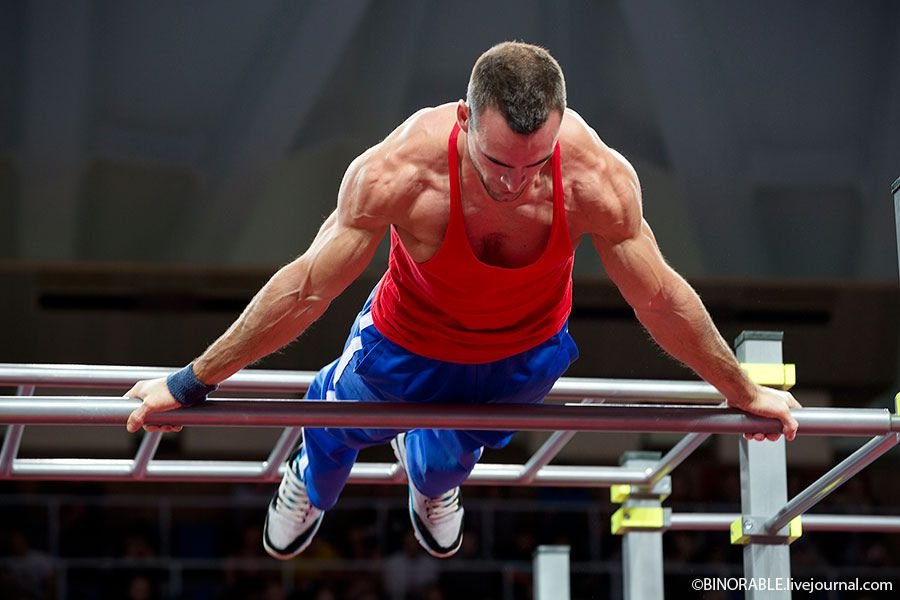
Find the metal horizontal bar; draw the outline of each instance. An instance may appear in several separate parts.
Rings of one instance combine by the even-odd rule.
[[[620,400],[676,400],[695,403],[719,403],[724,398],[712,385],[697,381],[634,380],[577,378],[560,378],[547,396],[552,399],[602,398]],[[55,387],[129,388],[139,380],[164,377],[177,368],[116,366],[29,364],[23,365],[0,363],[0,384],[14,385],[24,383]],[[220,384],[221,391],[276,391],[290,393],[301,393],[306,391],[313,379],[315,372],[253,369],[245,369]]]
[[[551,405],[441,405],[437,404],[258,400],[223,400],[219,399],[188,409],[152,414],[147,424],[177,424],[190,426],[284,427],[362,427],[407,430],[417,428],[491,430],[499,428],[514,430],[542,430],[697,433],[773,433],[782,431],[779,421],[750,415],[734,409],[699,406],[583,404]],[[54,396],[50,397],[11,397],[0,397],[0,423],[43,425],[105,425],[124,426],[128,415],[140,402],[127,398]],[[886,409],[801,408],[793,411],[801,435],[882,435],[900,429],[900,422]]]
[[[137,451],[133,462],[132,477],[136,479],[143,479],[146,475],[147,470],[159,446],[162,439],[162,431],[155,431],[153,432],[145,432],[144,436]]]
[[[876,437],[868,442],[786,503],[777,513],[765,522],[764,528],[767,532],[775,533],[785,526],[795,517],[807,511],[838,488],[849,479],[896,445],[900,439],[896,433]]]
[[[10,474],[19,449],[24,432],[24,425],[8,425],[4,437],[2,447],[0,447],[0,478]]]
[[[244,482],[263,481],[267,479],[266,463],[255,461],[155,460],[148,465],[141,481],[225,481]],[[91,480],[123,480],[132,479],[133,460],[129,459],[18,459],[13,466],[12,479]],[[546,466],[536,474],[535,482],[543,485],[561,487],[606,487],[617,484],[638,484],[647,476],[645,470],[616,467],[592,466]],[[518,480],[523,465],[482,463],[476,466],[466,483],[476,485],[529,485]],[[397,463],[356,463],[351,471],[350,482],[365,484],[389,484],[405,480],[405,474]],[[283,463],[278,470],[279,477],[284,467]]]
[[[685,460],[710,437],[710,433],[689,433],[678,442],[666,455],[662,457],[652,469],[648,476],[648,483],[652,485],[668,475]]]
[[[557,431],[552,434],[532,456],[522,469],[519,476],[521,483],[526,484],[532,482],[541,468],[548,465],[553,459],[565,446],[574,436],[577,432],[569,431]]]
[[[807,514],[802,516],[802,526],[804,531],[815,532],[900,532],[900,517],[893,516],[826,514]],[[670,531],[727,531],[735,520],[742,516],[737,513],[675,513],[671,515]]]

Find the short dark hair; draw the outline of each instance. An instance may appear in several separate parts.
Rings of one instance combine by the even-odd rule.
[[[565,80],[560,66],[547,50],[541,47],[520,42],[503,42],[489,49],[480,56],[473,67],[467,90],[467,104],[473,119],[487,107],[493,107],[500,111],[510,128],[517,133],[530,134],[540,128],[546,121],[551,111],[555,110],[563,114],[566,106]]]

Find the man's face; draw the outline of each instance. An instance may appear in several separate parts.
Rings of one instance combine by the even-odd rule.
[[[466,124],[468,154],[489,196],[497,202],[514,202],[523,194],[536,175],[551,157],[560,127],[561,115],[554,110],[540,129],[528,135],[518,134],[511,130],[500,112],[491,106],[479,113],[475,122],[468,118]]]

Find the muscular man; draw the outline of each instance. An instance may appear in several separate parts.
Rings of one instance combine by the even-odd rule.
[[[582,237],[589,235],[608,273],[647,330],[664,349],[722,392],[730,406],[781,420],[785,437],[792,440],[798,427],[789,410],[799,405],[789,393],[761,387],[748,380],[693,289],[666,264],[642,212],[640,183],[634,169],[566,105],[565,83],[560,67],[544,49],[523,43],[503,43],[483,53],[472,70],[466,100],[421,110],[350,164],[340,188],[336,210],[327,218],[307,252],[277,272],[258,293],[235,323],[193,363],[166,379],[138,382],[127,396],[144,400],[128,419],[129,432],[140,428],[149,414],[203,401],[214,385],[298,337],[365,268],[388,230],[391,238],[390,266],[353,324],[343,355],[320,371],[308,393],[308,398],[406,402],[539,403],[578,353],[566,327],[571,301],[573,251]],[[265,549],[276,558],[287,559],[305,550],[343,487],[360,448],[390,441],[409,478],[410,514],[417,539],[432,556],[449,557],[461,547],[463,514],[459,490],[485,448],[507,445],[511,432],[307,428],[268,510],[264,538]]]

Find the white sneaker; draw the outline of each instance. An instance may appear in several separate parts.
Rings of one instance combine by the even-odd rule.
[[[421,546],[434,557],[445,558],[454,555],[462,545],[462,527],[464,511],[460,503],[460,488],[456,487],[436,498],[428,498],[417,490],[408,475],[406,460],[405,433],[401,433],[390,442],[398,461],[407,473],[409,484],[409,512],[415,535]]]
[[[307,492],[306,486],[299,471],[297,458],[299,454],[299,448],[288,461],[286,470],[276,493],[270,502],[263,532],[263,544],[267,553],[276,559],[287,560],[303,552],[309,545],[321,524],[324,512],[311,504]]]

